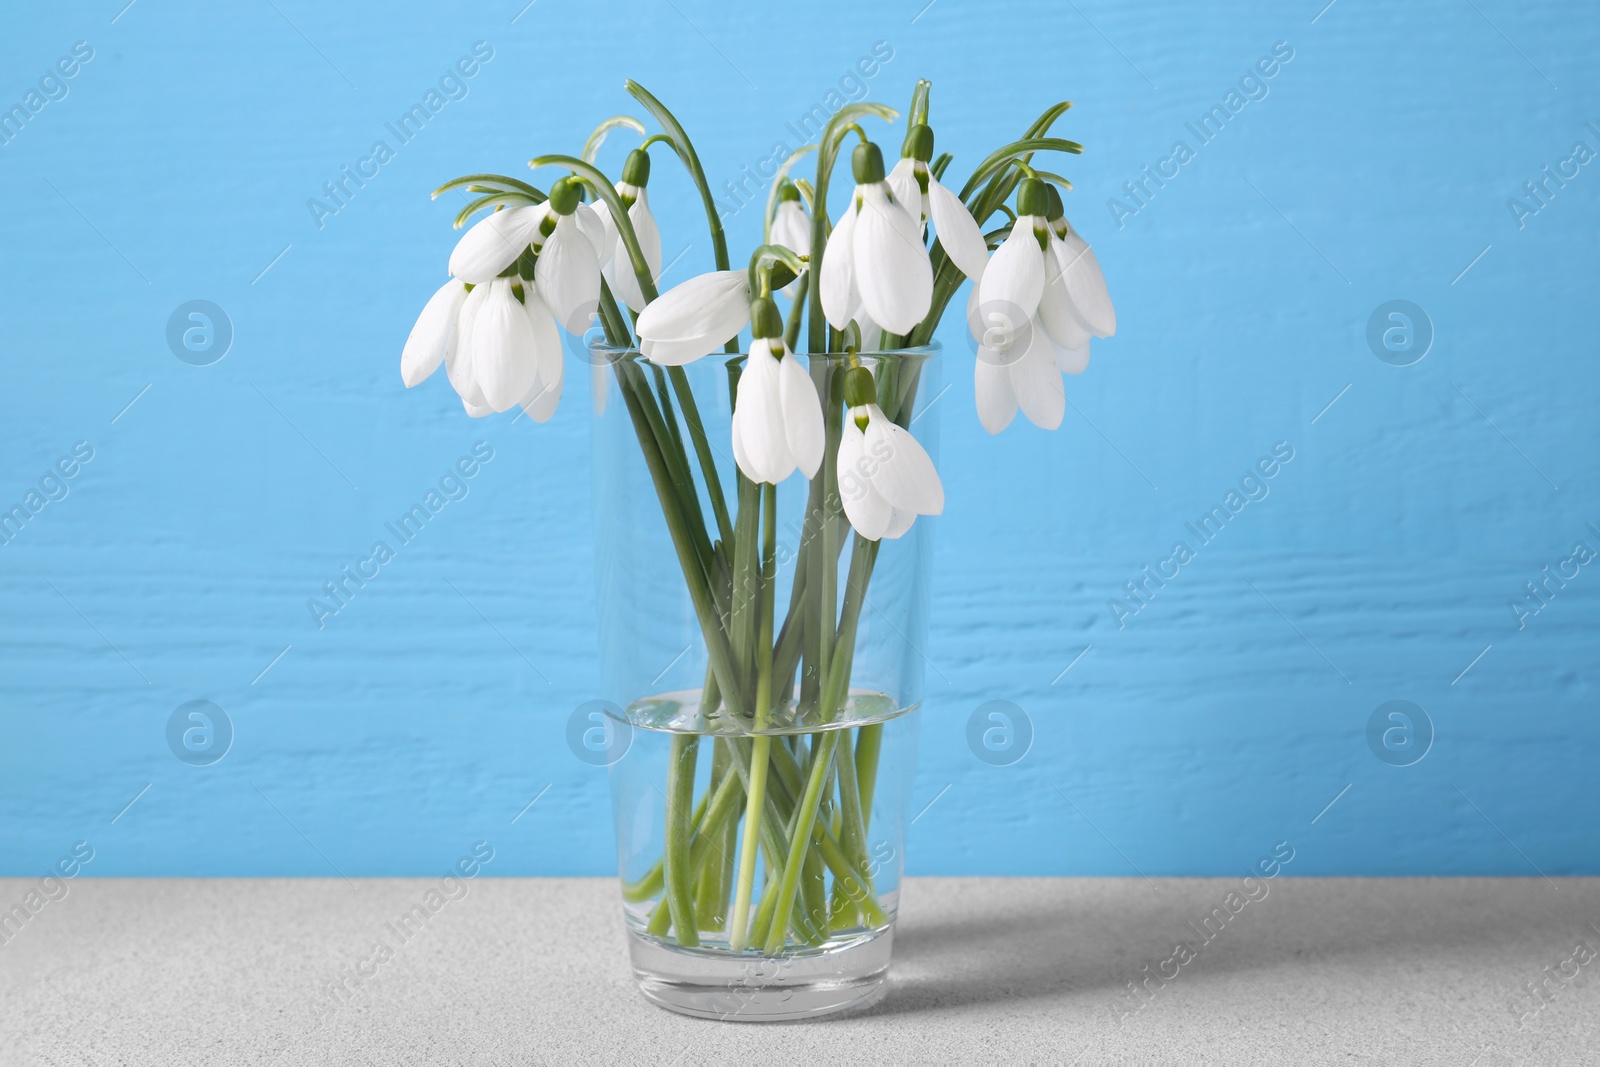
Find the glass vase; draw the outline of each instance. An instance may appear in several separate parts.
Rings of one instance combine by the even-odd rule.
[[[931,526],[920,517],[902,537],[869,542],[854,533],[840,508],[858,473],[837,466],[844,373],[853,360],[873,371],[880,407],[935,455],[938,346],[883,353],[799,356],[822,400],[828,447],[813,479],[798,471],[773,489],[742,478],[733,460],[730,411],[745,357],[716,354],[682,368],[660,368],[635,352],[593,345],[595,495],[603,708],[627,939],[640,990],[654,1003],[685,1014],[734,1021],[771,1021],[814,1016],[869,1003],[880,994],[888,969],[901,880],[924,662]]]

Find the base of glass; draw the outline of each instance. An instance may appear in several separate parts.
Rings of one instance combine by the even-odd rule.
[[[893,936],[892,926],[777,957],[764,957],[752,952],[734,953],[723,947],[681,948],[630,928],[629,935],[631,962],[643,996],[657,1005],[686,1015],[732,1022],[773,1022],[805,1019],[870,1004],[882,995],[890,961]]]

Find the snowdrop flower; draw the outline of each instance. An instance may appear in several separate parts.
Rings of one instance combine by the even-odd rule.
[[[779,189],[777,206],[770,226],[769,243],[785,247],[802,257],[810,257],[811,221],[802,204],[799,192],[792,182],[785,180]],[[791,281],[780,290],[792,300],[797,294],[797,281]]]
[[[895,539],[905,534],[917,516],[941,514],[944,501],[943,487],[930,457],[909,431],[892,422],[875,402],[876,390],[871,373],[860,366],[847,371],[844,382],[844,398],[848,408],[837,455],[837,477],[843,509],[853,528],[866,540]]]
[[[640,313],[637,324],[641,352],[657,364],[668,366],[684,365],[715,351],[740,332],[749,320],[751,309],[747,271],[714,271],[689,279],[661,295]]]
[[[470,228],[451,253],[450,270],[455,277],[475,285],[487,284],[502,276],[528,252],[535,258],[533,276],[558,323],[576,335],[584,332],[595,314],[600,294],[603,224],[592,208],[579,202],[581,187],[575,178],[556,181],[546,202],[499,209]]]
[[[647,152],[634,148],[625,162],[621,179],[614,188],[626,210],[653,283],[658,280],[662,270],[662,251],[659,227],[649,207],[646,188],[650,171],[650,158]],[[601,228],[598,245],[601,255],[602,275],[614,294],[635,312],[643,310],[646,303],[631,260],[607,205],[597,201],[593,209]]]
[[[779,190],[779,199],[770,230],[770,243],[785,247],[801,256],[808,256],[810,252],[811,221],[802,204],[799,191],[792,182],[785,180]]]
[[[1081,373],[1088,365],[1091,336],[1109,336],[1116,323],[1099,269],[1082,238],[1070,245],[1058,237],[1050,219],[1052,189],[1030,177],[1019,188],[1017,221],[976,285],[968,307],[969,325],[980,346],[974,372],[976,403],[981,422],[990,434],[1000,433],[1020,409],[1035,425],[1052,430],[1059,426],[1066,406],[1061,373]]]
[[[917,218],[906,208],[886,182],[880,148],[867,141],[854,149],[853,172],[857,183],[847,208],[825,248],[819,274],[822,305],[828,322],[840,330],[863,315],[885,330],[899,334],[909,333],[929,312],[932,295],[932,267]]]
[[[1052,184],[1046,187],[1047,201],[1046,219],[1050,232],[1050,260],[1046,266],[1046,287],[1053,295],[1041,302],[1041,318],[1047,313],[1055,320],[1055,329],[1048,318],[1045,325],[1058,344],[1070,348],[1086,347],[1090,336],[1107,338],[1116,332],[1116,319],[1102,271],[1091,248],[1072,228],[1065,218],[1060,193]],[[1064,308],[1077,331],[1067,329],[1059,314]]]
[[[958,196],[932,176],[929,165],[933,150],[933,133],[926,124],[917,124],[909,130],[903,157],[888,174],[886,180],[897,199],[911,211],[918,213],[919,222],[924,226],[931,220],[938,238],[950,259],[965,276],[975,279],[981,276],[988,261],[988,249],[980,228]]]
[[[536,421],[547,421],[559,401],[563,374],[561,342],[549,310],[530,283],[508,276],[472,287],[453,279],[433,295],[419,317],[402,354],[402,379],[408,387],[417,385],[443,365],[468,414],[477,418],[521,404]]]
[[[413,387],[432,375],[445,360],[447,354],[457,343],[457,324],[460,308],[467,295],[467,287],[458,278],[450,278],[426,303],[405,343],[401,360],[401,373],[403,382],[407,388]]]
[[[808,479],[815,477],[823,458],[825,439],[823,414],[815,386],[795,355],[784,350],[782,317],[771,297],[763,297],[752,303],[751,310],[754,337],[745,368],[739,379],[732,422],[732,446],[737,466],[751,481],[778,484],[799,468]]]

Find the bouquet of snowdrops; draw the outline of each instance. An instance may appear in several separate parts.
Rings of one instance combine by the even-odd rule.
[[[958,192],[943,181],[952,156],[935,154],[926,80],[916,86],[898,161],[891,169],[860,123],[897,117],[887,106],[849,104],[777,171],[766,205],[763,243],[736,270],[695,147],[669,109],[631,80],[626,88],[661,128],[629,153],[615,183],[595,163],[602,140],[621,128],[647,134],[641,121],[624,115],[602,122],[579,155],[539,155],[529,166],[566,171],[545,190],[512,176],[473,173],[442,186],[475,194],[455,219],[457,228],[484,211],[450,253],[449,279],[426,304],[403,349],[402,379],[414,387],[442,366],[470,416],[477,418],[519,407],[537,422],[549,419],[563,394],[563,335],[604,331],[591,350],[619,387],[657,494],[703,637],[708,667],[700,704],[703,721],[737,724],[716,737],[711,781],[695,800],[696,733],[675,734],[665,786],[666,810],[661,861],[623,889],[629,901],[654,901],[649,933],[688,947],[715,930],[732,950],[779,954],[791,945],[823,944],[834,930],[885,923],[865,845],[879,738],[872,724],[833,730],[848,699],[856,630],[880,542],[904,536],[918,517],[941,513],[945,495],[935,466],[909,429],[919,364],[884,355],[925,349],[964,279],[973,281],[966,311],[978,354],[973,366],[979,420],[990,433],[1000,433],[1020,410],[1039,427],[1057,428],[1066,407],[1062,376],[1086,369],[1091,339],[1114,333],[1115,317],[1096,258],[1062,213],[1066,179],[1033,165],[1039,153],[1079,153],[1081,146],[1048,133],[1071,104],[1054,104],[1025,133],[981,160]],[[678,157],[703,200],[717,269],[658,294],[663,244],[647,195],[657,145]],[[725,487],[684,365],[724,351],[731,382],[733,485]],[[810,481],[805,528],[785,615],[780,619],[774,559],[776,487],[798,470]],[[851,137],[849,198],[828,212],[835,165]],[[752,914],[758,853],[765,857],[766,886]],[[812,180],[788,175],[811,152],[817,165]],[[841,604],[840,567],[846,540],[852,547]]]

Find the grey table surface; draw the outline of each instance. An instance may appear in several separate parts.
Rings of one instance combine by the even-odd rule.
[[[1238,879],[910,879],[904,895],[889,991],[875,1007],[803,1024],[745,1025],[688,1019],[648,1005],[633,988],[613,879],[477,879],[363,980],[344,1004],[322,992],[394,939],[386,924],[440,885],[433,879],[76,880],[0,944],[0,1064],[226,1064],[230,1065],[518,1063],[1021,1062],[1101,1064],[1600,1064],[1600,879],[1276,879],[1262,898],[1242,904],[1210,942],[1196,928],[1240,886]],[[0,902],[7,910],[38,882],[0,879]],[[1145,968],[1177,974],[1135,999],[1127,983],[1145,980]],[[1192,960],[1162,968],[1179,941],[1194,947]]]

